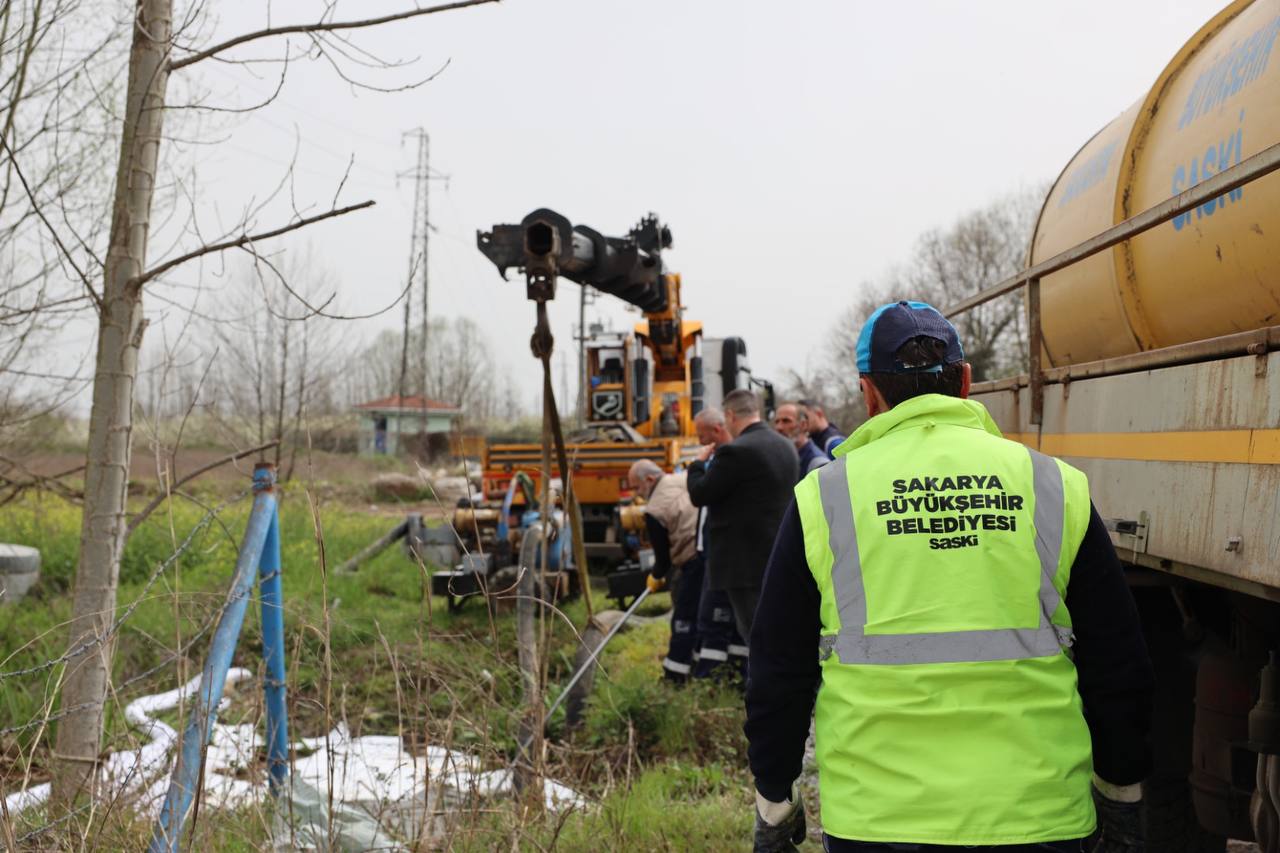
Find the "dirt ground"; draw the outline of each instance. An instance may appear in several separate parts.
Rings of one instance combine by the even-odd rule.
[[[354,455],[316,451],[308,457],[300,453],[294,464],[294,478],[307,479],[311,468],[315,479],[333,482],[364,482],[387,470],[413,474],[413,466],[407,461],[393,464]],[[23,459],[22,464],[35,473],[46,476],[67,471],[84,463],[84,454],[69,452],[42,452]],[[147,448],[137,447],[132,454],[130,476],[134,483],[158,483],[158,471],[169,469],[170,461],[167,457],[158,460]],[[261,457],[254,455],[219,467],[201,476],[201,482],[233,483],[248,480],[251,476],[254,463]],[[226,457],[233,451],[218,449],[187,449],[179,452],[176,465],[179,477],[193,470]],[[280,464],[282,470],[288,470],[290,459],[284,457]],[[269,450],[266,461],[275,461]]]
[[[417,467],[411,460],[383,457],[374,458],[320,451],[308,455],[300,453],[292,466],[292,482],[314,490],[320,501],[337,504],[372,515],[402,516],[408,511],[422,514],[429,519],[441,519],[452,511],[453,501],[414,501],[410,509],[401,501],[374,500],[370,484],[381,474],[396,473],[417,477]],[[130,493],[141,501],[157,493],[161,470],[171,482],[211,463],[224,459],[234,451],[230,449],[186,449],[177,454],[176,477],[167,471],[171,463],[167,458],[160,460],[146,448],[135,448],[131,461]],[[250,484],[254,463],[263,457],[255,455],[216,467],[201,475],[184,488],[231,495]],[[20,460],[22,466],[37,475],[48,476],[66,473],[84,464],[83,453],[46,451],[28,455]],[[77,490],[82,488],[82,474],[77,472],[64,478],[63,482]],[[290,460],[286,457],[280,461],[280,473],[283,477],[291,471]],[[266,461],[274,461],[273,455],[266,455]],[[431,465],[432,470],[445,466]]]

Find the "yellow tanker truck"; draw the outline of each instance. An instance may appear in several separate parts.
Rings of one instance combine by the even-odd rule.
[[[974,397],[986,404],[1006,435],[1070,461],[1089,476],[1094,500],[1128,569],[1160,680],[1154,737],[1158,768],[1146,788],[1149,851],[1223,851],[1227,838],[1256,838],[1265,853],[1280,851],[1280,670],[1273,662],[1280,641],[1280,174],[1280,56],[1273,55],[1280,30],[1280,0],[1239,0],[1215,16],[1176,54],[1145,96],[1089,140],[1063,171],[1046,198],[1035,229],[1027,271],[952,309],[954,314],[995,295],[1024,286],[1034,331],[1031,374],[975,386]]]

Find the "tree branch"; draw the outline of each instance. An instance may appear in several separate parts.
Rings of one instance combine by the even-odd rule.
[[[75,272],[85,287],[89,296],[100,309],[103,303],[89,279],[77,264],[69,249],[65,246],[59,234],[44,214],[31,188],[17,162],[15,153],[4,138],[0,135],[0,145],[8,155],[9,161],[21,183],[35,213],[48,230],[59,250]]]
[[[181,478],[168,488],[158,494],[138,513],[129,522],[126,529],[126,540],[145,519],[168,498],[177,491],[179,487],[213,469],[274,447],[280,443],[279,438],[252,448],[247,449],[220,459],[196,469]]]
[[[137,288],[178,266],[201,256],[250,245],[259,241],[273,238],[325,220],[344,215],[348,213],[371,207],[376,203],[372,199],[360,203],[328,211],[315,216],[302,218],[286,226],[256,234],[243,234],[233,239],[206,245],[166,262],[131,279],[129,283],[130,287]]]
[[[63,472],[49,476],[39,475],[16,460],[0,455],[0,463],[15,469],[28,477],[27,481],[13,480],[1,474],[0,477],[11,490],[10,494],[0,501],[0,505],[7,504],[28,488],[43,488],[56,494],[68,501],[74,503],[82,499],[83,493],[70,488],[60,481],[63,478],[81,471],[87,466],[81,465]]]
[[[253,41],[283,35],[367,28],[405,19],[496,2],[501,0],[459,0],[455,2],[430,7],[414,9],[379,17],[352,21],[337,21],[272,27],[238,36],[181,59],[170,61],[170,72],[175,71],[216,55],[229,49]]]

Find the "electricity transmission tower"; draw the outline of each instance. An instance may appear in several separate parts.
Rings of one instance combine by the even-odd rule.
[[[413,280],[415,272],[419,273],[421,285],[420,350],[418,354],[417,386],[422,396],[422,427],[424,434],[427,427],[429,315],[429,237],[433,227],[430,222],[429,185],[432,180],[448,181],[449,176],[431,170],[429,160],[429,134],[420,128],[402,134],[405,139],[414,138],[419,143],[415,168],[398,174],[397,178],[413,179],[414,183],[414,210],[408,268],[408,286],[405,297],[403,340],[398,392],[403,401],[407,390],[410,336],[412,324]]]

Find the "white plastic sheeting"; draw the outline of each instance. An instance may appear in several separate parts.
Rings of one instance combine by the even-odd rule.
[[[100,790],[111,792],[114,797],[133,803],[150,817],[157,817],[169,784],[170,754],[178,741],[178,734],[173,727],[157,719],[154,715],[177,708],[184,701],[189,708],[201,682],[199,675],[177,689],[139,698],[125,707],[126,721],[148,740],[137,750],[113,752],[104,762],[100,770]],[[211,808],[231,808],[252,802],[258,797],[252,784],[229,776],[252,757],[254,726],[216,726],[208,752],[204,802]],[[49,797],[50,785],[46,782],[6,796],[6,804],[11,816],[43,803]],[[253,676],[253,672],[242,668],[231,668],[225,681],[228,687]],[[220,707],[225,707],[228,701],[225,697]]]
[[[295,761],[290,796],[292,809],[282,807],[276,827],[277,849],[356,850],[405,850],[391,839],[441,838],[447,831],[450,818],[475,798],[505,795],[511,792],[512,778],[509,770],[481,771],[478,760],[466,753],[428,746],[424,756],[406,753],[398,736],[366,736],[352,739],[345,725],[340,723],[325,737],[303,738],[300,751],[316,750]],[[545,804],[549,810],[583,807],[586,801],[570,788],[547,779],[544,789]],[[331,770],[334,808],[332,822],[326,815]],[[293,830],[287,826],[291,814]]]
[[[274,829],[277,850],[406,850],[403,841],[443,835],[451,816],[474,799],[510,793],[513,779],[509,769],[482,771],[478,759],[466,753],[429,746],[425,755],[408,754],[398,736],[365,736],[353,739],[344,723],[339,723],[327,736],[304,738],[294,746],[296,754],[287,802],[281,804]],[[137,699],[125,708],[126,720],[148,740],[140,749],[112,753],[101,768],[101,787],[151,820],[157,819],[167,790],[178,732],[154,716],[190,702],[200,685],[198,676],[178,689]],[[206,757],[201,809],[237,809],[267,800],[265,773],[242,773],[254,763],[265,743],[254,724],[215,725]],[[547,809],[554,810],[585,807],[586,799],[571,789],[548,779],[543,790]],[[47,782],[4,796],[11,817],[41,804],[50,796]],[[227,675],[227,687],[253,676],[248,669],[232,668]]]

